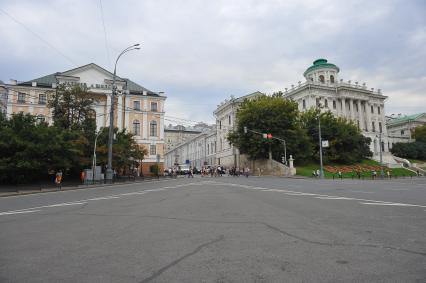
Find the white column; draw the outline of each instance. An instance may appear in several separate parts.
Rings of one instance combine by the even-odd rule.
[[[109,115],[110,117],[111,104],[111,94],[106,94],[107,98],[106,110],[106,114],[105,117],[107,117],[107,121],[111,120],[110,119]],[[108,125],[104,125],[107,126],[109,127],[109,122]]]
[[[128,132],[130,132],[129,121],[129,103],[130,99],[126,96],[124,96],[124,103],[125,107],[124,112],[124,128],[126,128]]]
[[[345,98],[342,97],[341,99],[342,115],[344,117],[346,117],[346,103]]]
[[[96,120],[96,130],[99,131],[102,126],[103,128],[103,117],[105,116],[101,114],[104,114],[102,110],[102,106],[98,104],[98,105],[95,106]]]
[[[371,122],[372,124],[371,115],[371,107],[369,102],[367,100],[365,103],[365,108],[367,120],[367,129],[366,129],[369,133],[372,129],[372,125]]]
[[[350,111],[349,115],[350,119],[355,122],[355,114],[354,103],[353,99],[349,99],[349,107],[350,105],[349,113]]]
[[[7,118],[10,118],[13,112],[12,113],[12,108],[13,106],[12,101],[14,94],[9,91],[8,93],[7,100],[7,105],[6,112]],[[53,116],[52,114],[51,116]]]
[[[160,134],[160,140],[163,140],[164,138],[164,116],[162,113],[160,116],[160,130],[159,128]]]
[[[118,95],[117,112],[117,126],[120,131],[123,127],[123,95]]]
[[[365,126],[364,125],[364,119],[362,109],[361,100],[359,100],[357,101],[358,113],[358,117],[360,126],[360,130],[363,131]]]
[[[143,113],[143,121],[142,126],[143,124],[142,131],[142,135],[143,139],[147,139],[148,137],[148,128],[147,113]]]

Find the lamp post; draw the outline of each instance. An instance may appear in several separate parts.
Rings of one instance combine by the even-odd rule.
[[[323,164],[322,142],[321,131],[321,125],[320,121],[321,109],[323,108],[321,103],[320,101],[317,105],[317,107],[320,111],[318,115],[318,130],[319,146],[320,164],[320,179],[323,179],[324,177]]]
[[[379,150],[380,162],[380,166],[381,170],[380,173],[382,180],[384,177],[383,163],[382,154],[382,142],[381,137],[382,133],[381,132],[375,136],[379,138],[379,146],[380,152]]]
[[[115,86],[116,78],[116,69],[118,61],[122,55],[126,53],[127,52],[134,50],[138,50],[140,49],[139,44],[135,44],[133,45],[128,47],[121,52],[117,58],[115,62],[113,77],[112,88],[111,100],[110,115],[109,136],[108,139],[108,162],[106,172],[106,181],[108,182],[112,182],[113,178],[112,159],[112,149],[113,139],[114,110],[114,102],[116,91],[116,84]]]
[[[96,135],[94,145],[93,155],[92,166],[92,183],[94,183],[95,179],[95,172],[97,160],[96,159],[96,154],[97,140],[102,131],[99,131]]]

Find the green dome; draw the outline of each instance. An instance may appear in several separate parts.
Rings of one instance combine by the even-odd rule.
[[[311,66],[304,72],[304,76],[306,76],[307,73],[316,69],[325,68],[332,68],[339,72],[339,68],[335,65],[330,63],[328,63],[326,59],[321,58],[314,61],[312,66]]]

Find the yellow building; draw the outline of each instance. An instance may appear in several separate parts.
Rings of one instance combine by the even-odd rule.
[[[7,92],[6,100],[2,104],[2,110],[9,116],[14,113],[29,113],[36,116],[38,120],[52,123],[52,111],[47,106],[48,97],[54,93],[56,88],[59,84],[66,83],[73,85],[78,84],[86,87],[94,95],[97,129],[109,126],[109,113],[111,102],[111,95],[113,74],[97,65],[93,63],[63,72],[58,72],[32,80],[21,82],[13,80],[8,84],[3,85]],[[148,154],[143,162],[141,170],[144,174],[149,174],[149,166],[158,162],[162,170],[164,159],[164,105],[166,98],[163,92],[153,92],[128,79],[116,77],[116,83],[118,95],[115,99],[114,125],[120,129],[125,129],[134,134],[134,138],[139,145],[143,146],[148,150]]]

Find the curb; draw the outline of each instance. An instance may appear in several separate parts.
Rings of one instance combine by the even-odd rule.
[[[72,186],[68,187],[62,187],[62,189],[42,189],[35,191],[27,191],[29,192],[23,191],[0,193],[0,198],[4,197],[17,196],[48,193],[53,192],[58,192],[71,191],[89,189],[103,187],[109,187],[117,185],[132,184],[142,183],[150,181],[160,181],[165,179],[161,179],[152,178],[154,179],[138,181],[131,182],[127,182],[108,184],[85,185]]]

